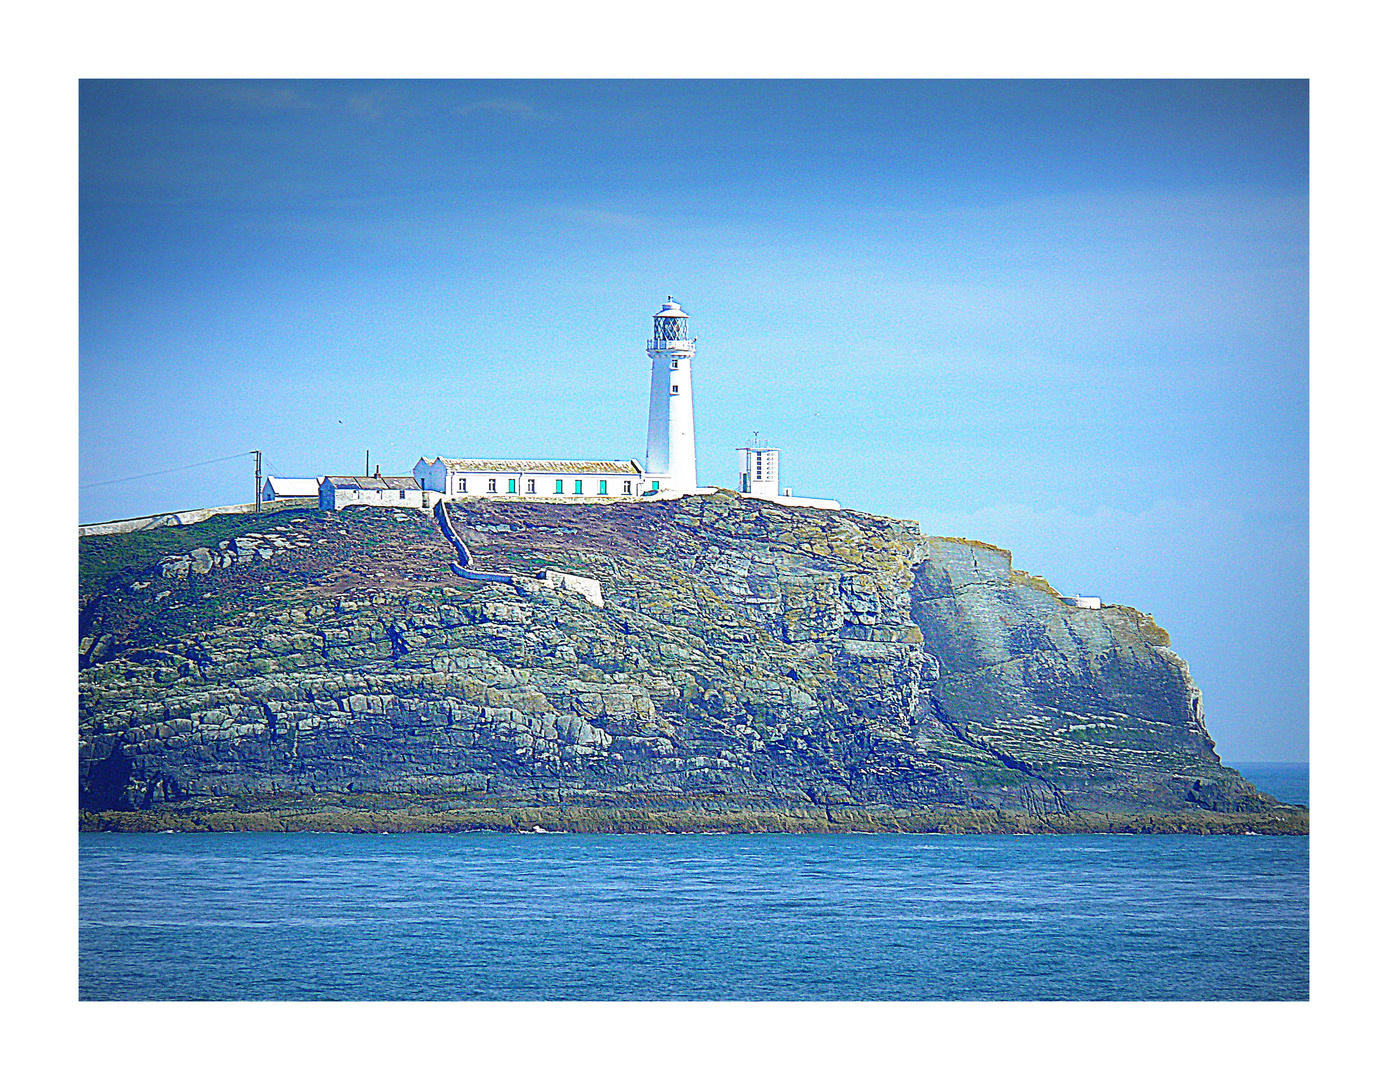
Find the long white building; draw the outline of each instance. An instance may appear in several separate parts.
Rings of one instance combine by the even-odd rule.
[[[634,461],[576,461],[497,459],[461,459],[438,457],[431,461],[421,458],[412,474],[424,490],[440,493],[447,497],[493,496],[601,499],[639,496],[643,489],[643,469]]]

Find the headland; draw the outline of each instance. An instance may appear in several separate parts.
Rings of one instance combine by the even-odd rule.
[[[923,535],[915,524],[856,512],[789,506],[719,490],[672,499],[595,504],[478,498],[450,502],[451,537],[429,510],[357,506],[335,511],[302,506],[80,540],[80,804],[83,829],[438,831],[498,829],[593,831],[1307,832],[1308,811],[1274,801],[1220,762],[1205,726],[1201,692],[1153,618],[1123,605],[1077,608],[988,543]],[[474,571],[500,580],[459,576],[460,542]]]

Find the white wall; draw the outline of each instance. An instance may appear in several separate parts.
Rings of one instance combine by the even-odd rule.
[[[563,497],[608,498],[638,497],[643,489],[641,476],[633,474],[520,472],[516,473],[450,472],[442,488],[450,498],[500,496],[541,498],[546,497],[561,497],[555,490],[556,481],[563,480]],[[582,480],[582,494],[575,492],[575,481]],[[600,494],[601,481],[607,482],[606,495]],[[510,492],[508,481],[515,481],[515,493]],[[496,491],[490,491],[489,481],[495,481]],[[466,491],[459,488],[462,480],[466,480]],[[534,480],[535,490],[529,491],[529,482]],[[630,483],[630,493],[625,489]]]
[[[254,514],[256,503],[247,503],[208,508],[202,508],[107,522],[78,525],[78,537],[131,533],[159,527],[196,524],[221,514]],[[312,501],[304,499],[280,500],[282,505],[295,506],[308,508],[312,506]]]

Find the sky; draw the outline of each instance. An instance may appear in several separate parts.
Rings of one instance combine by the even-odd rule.
[[[782,482],[797,492],[1010,548],[1019,570],[1153,614],[1203,690],[1209,729],[1225,761],[1307,760],[1308,688],[1308,95],[1305,81],[852,81],[258,82],[84,81],[80,90],[80,520],[91,521],[253,499],[252,448],[263,450],[267,474],[298,476],[372,469],[407,474],[421,456],[643,459],[650,318],[671,293],[691,315],[700,482],[733,486],[736,448],[757,434],[782,450]]]

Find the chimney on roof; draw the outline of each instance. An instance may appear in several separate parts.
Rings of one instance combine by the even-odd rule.
[[[381,478],[379,463],[376,468],[375,474],[375,478]]]

